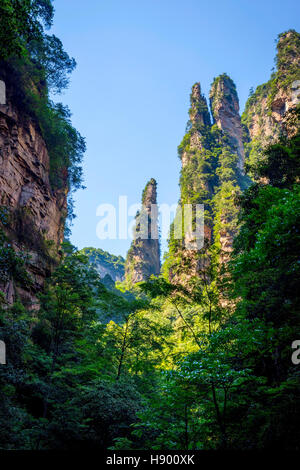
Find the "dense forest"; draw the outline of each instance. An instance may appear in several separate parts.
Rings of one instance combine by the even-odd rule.
[[[7,301],[4,286],[10,281],[21,292],[34,289],[32,276],[28,266],[30,255],[26,250],[17,250],[11,240],[12,212],[1,199],[0,223],[0,338],[6,345],[7,363],[0,366],[0,449],[43,450],[47,449],[88,450],[234,449],[239,450],[267,449],[299,450],[300,390],[300,368],[292,360],[292,343],[298,339],[300,322],[300,199],[299,188],[300,166],[300,108],[295,106],[285,114],[285,129],[274,143],[246,140],[246,175],[236,169],[238,155],[232,151],[232,144],[213,123],[196,87],[191,97],[190,119],[185,137],[179,147],[179,157],[190,158],[180,174],[181,203],[201,201],[205,203],[208,238],[197,256],[197,271],[181,245],[170,233],[169,248],[160,274],[129,287],[128,282],[104,283],[96,269],[95,258],[113,266],[123,276],[124,260],[100,250],[88,249],[78,251],[68,240],[70,228],[67,221],[64,240],[57,248],[45,239],[39,239],[41,255],[50,265],[43,288],[37,292],[38,307],[33,309],[16,294],[12,303]],[[52,25],[53,9],[51,0],[0,0],[0,78],[8,83],[7,90],[12,103],[35,123],[45,142],[49,156],[49,178],[52,193],[68,192],[68,206],[63,213],[63,222],[73,219],[72,191],[83,185],[81,163],[85,147],[85,141],[71,123],[69,109],[51,101],[51,93],[58,93],[68,85],[69,74],[77,64],[64,50],[60,40],[46,31]],[[251,94],[243,119],[245,123],[259,93],[272,93],[277,83],[297,78],[295,69],[288,78],[282,72],[283,55],[278,55],[278,69],[268,86]],[[224,256],[220,235],[224,231],[233,238],[233,249]],[[192,150],[191,140],[199,131],[203,140],[202,149]],[[220,77],[235,94],[234,85],[226,75]],[[299,47],[299,34],[293,31],[293,37]],[[215,79],[212,90],[218,90],[219,79]],[[201,177],[196,181],[192,179],[196,173]]]

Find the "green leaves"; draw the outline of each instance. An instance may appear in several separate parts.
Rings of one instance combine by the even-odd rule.
[[[264,178],[274,187],[290,189],[299,181],[300,173],[300,137],[298,132],[300,124],[300,107],[298,105],[287,112],[285,118],[285,127],[293,137],[289,139],[285,136],[282,136],[278,143],[268,146],[264,151],[262,158],[251,169],[255,175],[255,179]]]
[[[44,27],[51,27],[53,15],[52,0],[0,0],[0,44],[1,78],[5,81],[11,103],[17,107],[18,111],[29,115],[38,125],[46,144],[50,159],[50,180],[53,190],[60,189],[75,190],[82,186],[82,175],[81,164],[85,147],[85,141],[78,132],[71,124],[69,110],[61,104],[53,104],[49,97],[50,92],[59,93],[68,86],[70,73],[74,70],[76,63],[64,50],[61,41],[55,35],[47,35],[44,31]],[[69,220],[73,218],[72,207],[72,200],[69,196]]]

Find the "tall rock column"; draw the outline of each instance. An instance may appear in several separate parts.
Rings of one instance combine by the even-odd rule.
[[[191,99],[191,106],[189,112],[190,120],[188,124],[187,131],[178,149],[182,164],[180,183],[180,206],[204,204],[204,240],[201,248],[201,242],[194,243],[195,239],[184,227],[182,240],[177,240],[171,230],[169,249],[164,269],[171,279],[181,281],[205,272],[210,263],[209,259],[212,252],[209,248],[213,243],[220,253],[220,262],[226,262],[232,249],[232,243],[237,226],[237,209],[234,203],[235,195],[240,192],[240,185],[248,185],[243,175],[244,155],[241,119],[239,113],[239,103],[236,88],[231,78],[226,75],[222,75],[213,82],[210,94],[210,102],[214,125],[211,124],[210,116],[205,97],[201,93],[200,83],[196,83],[192,88]]]
[[[158,276],[160,273],[160,252],[158,222],[157,199],[157,182],[152,178],[146,185],[142,197],[142,205],[141,210],[136,216],[136,222],[134,230],[134,235],[132,243],[127,255],[125,266],[125,279],[127,283],[132,284],[146,280],[152,275]]]
[[[180,201],[183,211],[185,204],[206,204],[207,208],[207,216],[210,209],[209,202],[213,189],[213,182],[210,174],[202,171],[203,167],[210,165],[211,156],[209,152],[210,142],[209,135],[211,124],[210,114],[208,108],[205,96],[201,94],[201,87],[199,81],[193,85],[190,97],[190,105],[189,114],[190,120],[187,127],[189,129],[183,140],[182,144],[184,148],[181,159],[182,163],[181,179],[180,183],[181,189],[181,196]],[[189,252],[196,251],[192,247],[196,248],[197,244],[194,239],[188,228],[184,226],[184,249]],[[208,222],[208,216],[204,226],[204,236],[206,240],[211,241],[212,234],[210,225]],[[193,256],[193,253],[186,253],[188,257]]]
[[[179,217],[182,221],[182,238],[179,238],[173,223],[170,233],[169,251],[164,266],[164,271],[170,279],[176,281],[196,275],[203,267],[204,260],[203,255],[206,245],[211,243],[213,226],[212,221],[213,211],[212,202],[215,180],[216,157],[211,151],[211,121],[206,99],[202,94],[200,84],[198,82],[193,85],[190,100],[189,119],[186,132],[181,143],[178,148],[178,152],[182,165],[180,179]],[[197,204],[204,205],[204,217],[203,238],[198,226],[197,234],[195,236],[197,215]],[[185,224],[184,214],[188,204],[192,209],[192,224]]]
[[[204,204],[204,247],[200,250],[191,250],[187,248],[191,241],[184,231],[182,240],[177,240],[171,226],[169,249],[163,269],[164,274],[174,281],[183,282],[193,276],[198,276],[209,264],[208,260],[211,252],[220,266],[229,259],[234,237],[238,230],[238,208],[235,203],[236,197],[251,184],[250,178],[244,174],[244,162],[255,164],[261,157],[261,151],[264,145],[274,142],[281,132],[288,133],[286,116],[286,111],[296,106],[300,101],[300,34],[292,30],[278,36],[277,70],[272,76],[269,82],[258,87],[248,100],[242,119],[239,114],[239,100],[234,82],[225,73],[214,80],[210,93],[210,105],[214,124],[210,125],[210,117],[205,98],[201,93],[200,83],[196,83],[192,89],[187,132],[178,148],[178,152],[182,163],[180,182],[180,206],[187,204]]]
[[[206,99],[201,93],[201,87],[199,81],[193,85],[190,97],[189,121],[187,126],[189,129],[182,143],[179,147],[179,153],[181,158],[182,166],[184,168],[189,161],[189,156],[191,156],[192,152],[203,149],[205,145],[203,141],[203,129],[210,125],[211,121]]]
[[[213,120],[217,125],[229,139],[229,144],[232,150],[237,153],[238,157],[237,166],[243,173],[244,163],[244,157],[243,134],[240,114],[239,113],[239,102],[235,84],[231,78],[225,74],[224,74],[214,79],[210,92],[210,104],[213,117]]]
[[[248,179],[244,174],[244,156],[243,133],[241,118],[239,112],[239,101],[235,85],[232,79],[226,74],[223,74],[214,79],[210,92],[210,104],[213,117],[213,121],[221,131],[219,139],[220,152],[218,159],[218,184],[215,191],[214,200],[214,241],[219,248],[220,252],[220,263],[228,261],[232,249],[233,241],[238,229],[238,219],[237,221],[238,210],[234,202],[236,195],[240,193],[240,188],[245,188],[249,183]]]

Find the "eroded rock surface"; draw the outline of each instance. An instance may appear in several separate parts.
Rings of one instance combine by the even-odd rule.
[[[57,261],[57,254],[59,246],[63,240],[64,224],[67,208],[67,190],[53,191],[49,181],[49,157],[45,143],[38,128],[32,120],[20,113],[8,103],[7,105],[0,105],[0,177],[1,203],[8,211],[8,223],[5,227],[9,240],[17,251],[27,252],[29,256],[28,270],[33,282],[32,287],[28,290],[20,289],[16,290],[11,281],[3,287],[8,302],[15,300],[17,293],[27,303],[34,307],[37,303],[36,294],[42,287],[47,276]]]
[[[231,78],[225,74],[223,74],[213,81],[210,93],[210,101],[211,109],[214,121],[217,125],[229,138],[229,142],[232,150],[237,152],[238,156],[237,166],[243,173],[244,169],[244,157],[243,134],[241,119],[239,112],[239,101],[235,85]]]

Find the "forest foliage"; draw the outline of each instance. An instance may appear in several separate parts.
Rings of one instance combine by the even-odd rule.
[[[69,84],[70,73],[74,70],[76,63],[65,51],[59,38],[52,34],[47,34],[47,30],[51,27],[54,13],[52,0],[0,0],[0,78],[5,81],[8,99],[25,116],[33,119],[40,130],[48,151],[50,160],[50,181],[53,191],[60,190],[69,190],[69,198],[68,217],[70,221],[74,217],[71,192],[82,187],[82,175],[81,162],[86,148],[84,139],[72,125],[70,110],[64,105],[53,100],[54,96],[61,93]]]
[[[68,242],[64,242],[62,261],[53,272],[39,296],[39,313],[28,309],[18,300],[11,306],[0,293],[0,337],[7,347],[7,364],[0,366],[0,449],[62,449],[66,450],[143,449],[272,449],[299,450],[300,388],[299,368],[291,361],[292,345],[299,330],[299,243],[299,130],[290,138],[284,137],[265,150],[262,160],[252,169],[260,180],[242,193],[237,190],[236,199],[229,197],[238,185],[235,170],[235,156],[226,145],[221,145],[219,131],[213,126],[203,137],[214,145],[192,155],[191,167],[182,173],[183,197],[207,198],[206,188],[188,188],[190,168],[201,169],[204,181],[217,185],[208,215],[212,218],[228,208],[232,219],[227,222],[239,227],[234,243],[234,251],[225,267],[220,265],[219,240],[206,250],[202,273],[183,282],[172,282],[163,275],[138,285],[131,296],[106,288],[84,252],[79,252]],[[54,105],[49,98],[50,89],[58,91],[67,83],[68,74],[75,64],[65,53],[58,39],[45,34],[43,25],[51,26],[53,11],[50,0],[1,0],[0,51],[4,71],[15,70],[15,80],[25,81],[30,76],[34,82],[33,94],[21,87],[22,94],[16,98],[24,107],[24,112],[34,115],[45,137],[52,163],[53,188],[61,187],[61,169],[67,169],[68,186],[80,184],[80,162],[84,146],[83,140],[71,125],[69,112],[60,105]],[[30,285],[31,280],[26,268],[27,253],[15,252],[2,230],[0,234],[0,275],[2,283],[9,281],[22,288]],[[188,148],[190,135],[189,130],[179,151]],[[0,211],[1,225],[5,226],[7,214],[4,209]],[[216,234],[223,222],[216,217]],[[299,124],[299,109],[293,117]]]
[[[299,370],[291,361],[291,346],[299,326],[299,190],[294,162],[299,155],[299,133],[289,140],[285,139],[267,149],[262,167],[255,169],[260,175],[268,175],[269,184],[254,184],[240,196],[240,231],[235,240],[235,249],[228,266],[228,276],[221,276],[216,266],[209,265],[210,284],[203,276],[191,278],[188,285],[173,284],[161,276],[140,285],[140,294],[128,299],[106,289],[84,255],[66,244],[64,262],[56,269],[40,297],[41,309],[38,317],[29,312],[18,302],[9,307],[2,301],[0,331],[9,352],[7,366],[0,369],[1,393],[0,431],[2,448],[47,449],[107,449],[244,449],[265,448],[298,449],[299,395]],[[19,273],[24,260],[19,258],[7,275],[22,283]],[[282,160],[277,173],[275,163],[286,151],[291,158]],[[118,310],[120,315],[118,323],[110,319],[111,312]]]

